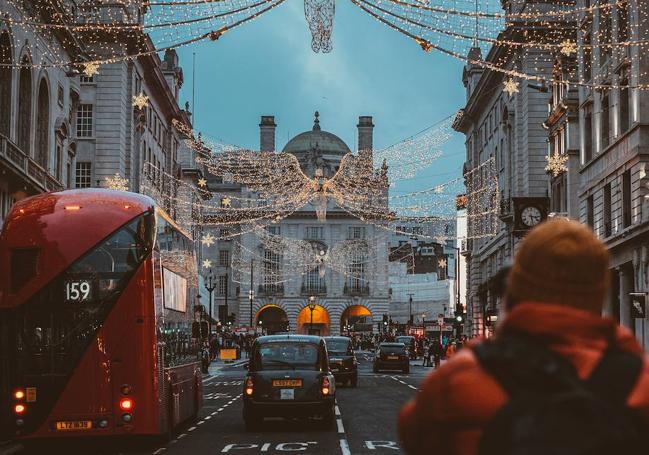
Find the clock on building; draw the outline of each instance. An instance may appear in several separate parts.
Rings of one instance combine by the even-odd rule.
[[[523,234],[535,226],[546,220],[547,218],[549,203],[549,199],[545,197],[519,197],[515,198],[512,198],[514,213],[514,232],[518,234]]]

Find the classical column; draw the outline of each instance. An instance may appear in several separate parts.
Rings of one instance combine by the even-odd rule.
[[[619,281],[620,320],[620,325],[633,330],[633,320],[631,319],[630,300],[629,293],[632,292],[631,282],[632,276],[623,266],[618,269]]]

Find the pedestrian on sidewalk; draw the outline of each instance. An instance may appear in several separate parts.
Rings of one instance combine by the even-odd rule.
[[[646,439],[649,432],[649,362],[633,335],[614,320],[601,316],[609,282],[609,256],[606,248],[590,229],[574,221],[554,220],[541,224],[530,232],[520,246],[507,280],[504,317],[493,338],[482,342],[472,341],[441,367],[426,378],[417,397],[404,406],[399,417],[399,432],[405,452],[410,455],[436,453],[452,455],[497,454],[619,454],[645,453],[649,444]]]

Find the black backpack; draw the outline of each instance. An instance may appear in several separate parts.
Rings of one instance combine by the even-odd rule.
[[[486,427],[479,448],[479,455],[600,455],[646,453],[649,448],[647,436],[649,430],[625,404],[628,396],[637,382],[643,365],[641,357],[617,350],[608,350],[587,381],[580,380],[572,364],[526,334],[510,334],[477,345],[473,349],[482,367],[499,382],[508,394],[509,400]]]

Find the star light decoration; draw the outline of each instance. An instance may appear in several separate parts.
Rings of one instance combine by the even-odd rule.
[[[113,176],[105,178],[106,186],[109,189],[123,191],[128,191],[128,180],[120,176],[118,172]]]
[[[208,247],[214,244],[215,240],[211,233],[207,233],[209,234],[204,235],[201,241],[202,244]]]
[[[560,46],[561,53],[569,57],[577,52],[578,48],[576,43],[570,40],[566,40],[561,43],[561,48]]]
[[[99,73],[99,64],[95,62],[89,62],[82,65],[84,66],[83,71],[84,76],[89,77],[89,78],[94,76],[94,75]]]
[[[200,178],[197,183],[199,187],[204,188],[207,186],[207,180],[204,178]]]
[[[149,97],[142,92],[141,92],[137,95],[132,97],[132,101],[133,99],[132,105],[136,107],[141,110],[145,108],[148,104],[149,100]]]
[[[555,154],[549,155],[545,157],[548,164],[545,166],[545,172],[552,173],[553,177],[557,177],[568,170],[566,164],[568,160],[568,156],[556,153]]]
[[[519,92],[519,83],[514,80],[513,78],[510,78],[503,83],[504,87],[503,91],[508,94],[511,98],[514,94]]]
[[[439,268],[446,268],[447,264],[447,263],[446,259],[443,259],[443,258],[439,260],[438,263]]]
[[[231,206],[231,199],[228,197],[224,197],[221,201],[221,206],[227,208]]]
[[[212,264],[210,260],[208,259],[204,259],[202,263],[203,268],[208,269],[212,267]]]

